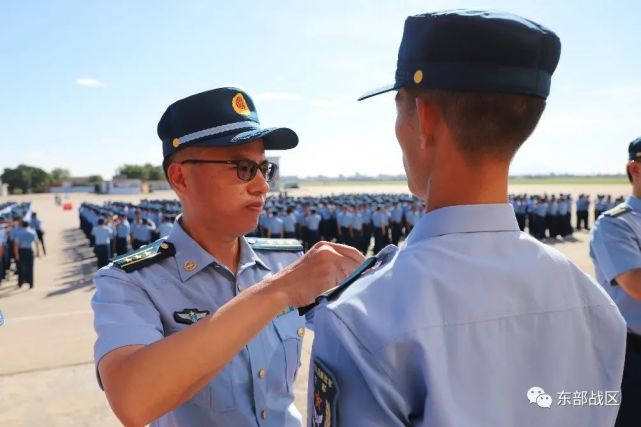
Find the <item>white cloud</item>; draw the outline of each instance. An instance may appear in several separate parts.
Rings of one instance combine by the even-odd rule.
[[[259,93],[252,97],[256,100],[265,101],[298,101],[302,99],[302,97],[300,94],[288,92],[262,92],[264,93]]]
[[[77,85],[85,87],[94,88],[104,88],[105,84],[97,79],[84,77],[86,78],[79,78],[75,81]]]

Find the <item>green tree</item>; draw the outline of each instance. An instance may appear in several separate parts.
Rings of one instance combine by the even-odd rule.
[[[122,175],[129,179],[154,180],[161,180],[165,179],[163,170],[161,166],[155,166],[148,163],[143,165],[130,165],[126,164],[122,166],[118,169],[118,174]]]
[[[50,173],[51,180],[52,184],[60,185],[63,181],[68,180],[71,176],[70,171],[66,169],[60,168],[54,168]]]
[[[0,178],[2,182],[8,184],[10,193],[18,191],[24,194],[34,192],[43,192],[47,191],[52,179],[47,172],[42,169],[22,164],[19,164],[15,169],[5,168]]]

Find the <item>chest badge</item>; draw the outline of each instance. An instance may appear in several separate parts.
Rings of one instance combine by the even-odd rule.
[[[175,321],[178,323],[190,325],[195,323],[210,314],[210,312],[206,310],[199,310],[196,308],[188,308],[181,311],[176,311],[173,316]]]

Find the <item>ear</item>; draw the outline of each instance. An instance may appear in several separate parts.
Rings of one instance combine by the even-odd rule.
[[[431,137],[435,133],[437,121],[437,116],[438,112],[434,106],[428,103],[422,98],[417,96],[415,99],[418,124],[418,131],[421,144],[421,149],[424,149],[435,139]]]
[[[169,183],[174,190],[178,193],[182,193],[186,191],[187,187],[183,166],[179,163],[173,162],[168,166],[167,171],[167,175]]]

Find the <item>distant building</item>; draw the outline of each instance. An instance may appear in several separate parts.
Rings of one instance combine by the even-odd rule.
[[[161,191],[166,191],[171,190],[171,186],[169,184],[166,180],[150,180],[145,183],[143,187],[143,192],[147,192],[149,193]]]

